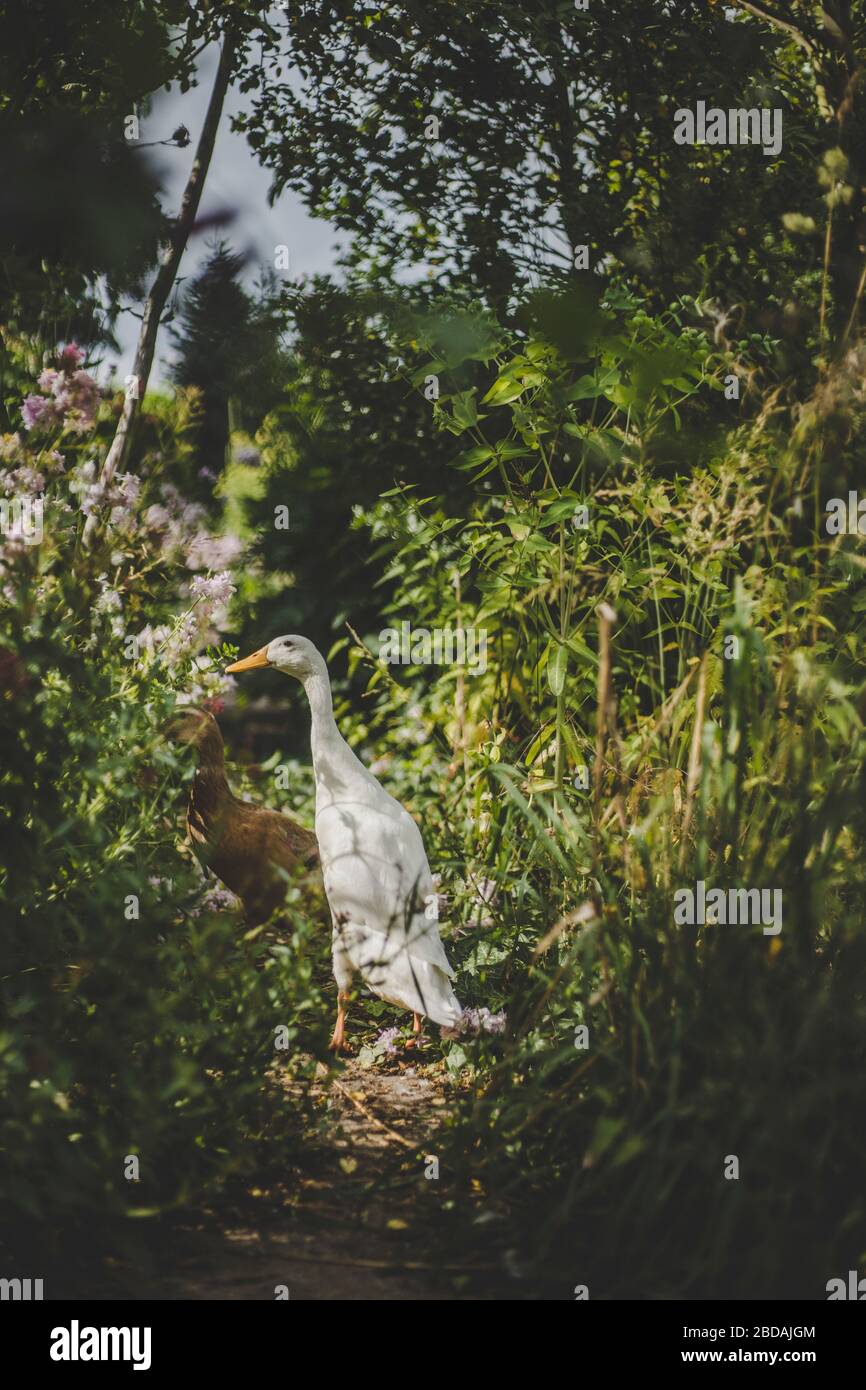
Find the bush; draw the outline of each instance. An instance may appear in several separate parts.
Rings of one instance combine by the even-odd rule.
[[[218,638],[233,588],[228,571],[209,575],[200,567],[209,550],[201,512],[161,479],[160,460],[144,458],[140,475],[116,478],[107,493],[97,480],[101,437],[110,431],[112,408],[86,379],[74,348],[43,374],[26,416],[32,426],[2,440],[6,496],[42,493],[45,530],[40,544],[19,529],[3,536],[0,701],[2,724],[2,842],[6,857],[0,882],[3,1023],[0,1035],[0,1203],[7,1232],[23,1224],[49,1240],[86,1223],[152,1213],[192,1200],[231,1172],[253,1169],[264,1134],[287,1140],[294,1119],[277,1087],[265,1084],[267,1069],[284,1054],[274,1052],[274,1029],[285,1024],[294,1052],[324,1049],[324,1024],[309,1024],[319,987],[313,977],[324,947],[315,928],[289,903],[294,932],[278,946],[245,937],[239,915],[211,909],[202,872],[180,841],[190,766],[161,738],[160,726],[178,701],[220,699],[230,684],[219,673],[227,649],[202,651]],[[82,548],[83,520],[95,509],[103,524],[92,549]],[[140,1182],[127,1181],[129,1155],[139,1157]]]
[[[746,422],[723,434],[711,426],[707,398],[729,368],[696,333],[682,333],[674,349],[667,325],[609,298],[578,341],[563,341],[557,313],[536,321],[535,334],[497,349],[495,380],[438,398],[442,427],[472,440],[455,461],[474,481],[462,518],[403,489],[366,513],[395,590],[389,624],[471,626],[487,632],[487,668],[389,666],[373,633],[351,656],[367,667],[376,704],[359,728],[421,820],[459,924],[449,944],[465,1001],[508,1011],[508,1038],[455,1044],[450,1060],[475,1072],[446,1152],[509,1265],[536,1292],[589,1284],[592,1297],[822,1297],[827,1278],[862,1261],[866,1235],[858,1136],[849,1121],[865,1104],[866,946],[860,909],[864,834],[863,577],[851,540],[829,541],[816,495],[814,531],[796,498],[808,492],[829,431],[846,440],[835,469],[843,477],[863,437],[851,363],[838,369],[787,436],[758,396],[745,405]],[[676,925],[674,892],[701,879],[710,887],[781,888],[784,922],[777,936],[757,925]],[[692,453],[689,473],[670,465],[658,444],[674,419]]]

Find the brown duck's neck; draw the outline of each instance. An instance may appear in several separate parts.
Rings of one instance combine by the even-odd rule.
[[[206,863],[219,850],[232,801],[232,795],[222,768],[205,767],[197,771],[190,788],[187,812],[187,824],[189,833],[198,855]]]
[[[197,769],[191,785],[190,800],[201,815],[216,811],[231,798],[231,792],[223,766],[208,764]]]

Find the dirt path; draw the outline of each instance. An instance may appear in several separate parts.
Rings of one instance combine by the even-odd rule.
[[[366,1069],[350,1059],[340,1079],[318,1095],[326,1110],[320,1135],[305,1155],[303,1171],[288,1175],[288,1182],[264,1190],[252,1187],[227,1225],[224,1212],[207,1211],[203,1222],[180,1232],[182,1244],[162,1296],[185,1299],[275,1299],[278,1286],[283,1286],[291,1299],[414,1299],[455,1297],[453,1284],[431,1251],[440,1210],[436,1180],[426,1180],[420,1149],[435,1152],[434,1137],[447,1103],[441,1079],[420,1063],[402,1062],[386,1071]]]
[[[46,1267],[46,1298],[56,1299],[289,1300],[466,1300],[522,1297],[495,1257],[481,1247],[480,1235],[439,1153],[437,1136],[454,1100],[442,1059],[427,1058],[422,1048],[367,1068],[351,1057],[335,1079],[323,1068],[304,1109],[301,1086],[273,1077],[308,1122],[287,1157],[284,1170],[271,1165],[261,1187],[239,1181],[220,1191],[211,1204],[157,1221],[113,1228],[115,1256],[99,1256],[95,1247],[67,1249]]]
[[[320,1123],[303,1148],[302,1162],[265,1188],[245,1187],[162,1228],[147,1250],[147,1271],[122,1259],[102,1266],[97,1276],[64,1295],[55,1283],[55,1296],[156,1298],[188,1300],[275,1300],[279,1288],[293,1300],[448,1300],[496,1296],[492,1286],[503,1283],[498,1272],[467,1253],[466,1224],[452,1209],[447,1175],[426,1177],[437,1154],[436,1135],[449,1107],[449,1093],[442,1062],[424,1063],[423,1054],[405,1053],[384,1067],[365,1068],[350,1058],[339,1078],[328,1085],[324,1074],[314,1093]]]

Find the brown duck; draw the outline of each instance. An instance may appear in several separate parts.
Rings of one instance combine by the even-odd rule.
[[[320,881],[318,845],[315,834],[284,814],[240,800],[232,792],[225,773],[224,745],[220,729],[212,713],[189,706],[172,717],[164,728],[165,736],[174,742],[193,745],[198,751],[198,764],[190,789],[187,811],[187,827],[193,849],[202,865],[212,871],[242,901],[246,919],[252,926],[264,923],[285,899],[287,873],[290,877],[302,866],[313,880]]]

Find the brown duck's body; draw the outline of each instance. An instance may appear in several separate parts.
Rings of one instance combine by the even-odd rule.
[[[318,846],[314,833],[281,813],[240,800],[232,792],[225,773],[223,740],[214,716],[204,711],[190,708],[170,722],[169,734],[175,741],[193,743],[199,751],[199,764],[191,786],[187,811],[187,828],[197,858],[242,900],[246,919],[254,926],[265,922],[284,901],[288,878],[304,870],[303,877],[320,883]]]

